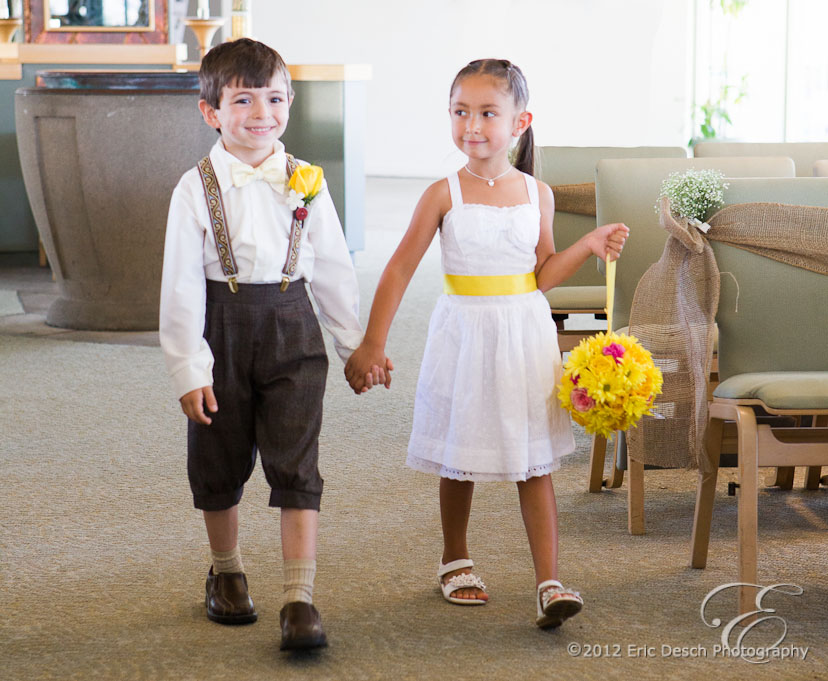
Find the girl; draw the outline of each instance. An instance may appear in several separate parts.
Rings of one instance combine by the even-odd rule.
[[[543,293],[571,276],[589,256],[618,258],[629,230],[624,224],[608,224],[593,231],[559,254],[555,252],[552,231],[554,200],[550,187],[533,179],[532,114],[527,111],[528,89],[521,69],[505,60],[472,61],[458,73],[450,89],[450,111],[453,142],[468,158],[468,163],[457,173],[428,187],[417,205],[410,226],[380,278],[363,343],[346,363],[345,376],[357,394],[380,382],[389,387],[392,365],[384,350],[389,327],[411,277],[439,228],[446,293],[439,299],[432,317],[417,389],[407,464],[417,470],[438,474],[444,549],[437,576],[445,599],[460,605],[480,605],[489,600],[483,581],[471,571],[466,533],[475,481],[515,480],[536,574],[537,626],[556,627],[582,609],[580,594],[562,586],[557,577],[557,521],[555,497],[549,473],[559,467],[559,458],[575,449],[568,416],[556,401],[556,385],[562,374],[555,326]],[[517,137],[516,164],[509,164],[510,147]]]

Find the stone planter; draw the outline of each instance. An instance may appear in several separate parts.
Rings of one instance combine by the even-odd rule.
[[[38,230],[61,294],[48,311],[46,323],[57,327],[94,330],[153,330],[158,328],[158,310],[166,217],[171,193],[182,174],[207,153],[217,138],[215,131],[204,124],[197,108],[198,91],[189,90],[137,89],[69,89],[44,87],[18,90],[15,96],[16,130],[25,185]],[[131,73],[132,87],[142,87]]]

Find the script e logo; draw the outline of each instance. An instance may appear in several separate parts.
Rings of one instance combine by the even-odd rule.
[[[755,601],[756,609],[739,615],[728,622],[722,631],[721,640],[723,647],[730,649],[744,649],[743,640],[757,624],[774,620],[782,624],[782,634],[771,646],[766,646],[767,650],[778,648],[779,644],[784,640],[787,633],[787,622],[781,616],[773,614],[776,610],[762,606],[762,601],[767,593],[774,591],[794,596],[801,596],[804,592],[803,588],[794,584],[775,584],[763,587],[757,584],[741,583],[727,583],[715,588],[708,593],[702,602],[700,609],[701,618],[705,625],[712,628],[718,628],[722,623],[721,619],[715,618],[708,622],[704,612],[709,601],[716,595],[729,588],[744,586],[751,586],[759,589]],[[746,626],[737,637],[734,646],[730,644],[732,630],[744,620],[762,613],[771,613],[764,617],[759,617],[754,621]]]

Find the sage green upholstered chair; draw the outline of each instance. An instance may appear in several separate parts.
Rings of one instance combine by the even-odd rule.
[[[582,185],[595,183],[595,166],[599,160],[610,158],[687,158],[687,150],[682,147],[571,147],[543,146],[536,148],[536,177],[554,188],[564,185]],[[591,329],[564,329],[564,321],[570,314],[582,314],[601,315],[606,307],[605,275],[598,270],[596,258],[591,258],[569,280],[545,293],[559,330],[558,340],[561,352],[566,352],[576,345],[581,339],[595,332]],[[553,228],[556,250],[562,250],[570,246],[582,236],[596,227],[595,215],[586,215],[558,210],[556,205]]]
[[[790,158],[774,157],[729,157],[725,158],[661,159],[610,159],[599,161],[596,170],[597,223],[624,222],[630,229],[630,235],[617,265],[613,329],[620,330],[628,326],[631,305],[636,286],[646,270],[660,258],[668,235],[659,224],[655,206],[663,181],[670,173],[693,169],[719,169],[728,177],[794,177],[794,164]],[[616,438],[612,471],[609,478],[603,479],[606,441],[598,436],[593,441],[588,488],[590,492],[599,492],[603,486],[619,487],[623,479],[622,467],[626,466],[630,471],[628,487],[628,528],[631,534],[644,534],[644,520],[643,463],[627,459],[622,437]]]
[[[814,162],[813,173],[814,177],[828,177],[828,160],[822,159]]]
[[[821,159],[828,159],[828,142],[771,143],[729,142],[699,142],[693,148],[693,155],[697,157],[758,156],[788,156],[794,161],[797,177],[812,177],[814,162]]]
[[[691,566],[702,569],[706,564],[724,422],[734,422],[737,430],[739,487],[738,501],[738,583],[759,584],[757,571],[759,467],[805,465],[816,468],[828,462],[828,339],[825,326],[825,302],[828,297],[828,276],[769,259],[731,246],[711,241],[720,272],[733,273],[721,278],[721,293],[716,320],[719,328],[719,382],[710,405],[707,446],[711,471],[699,474],[691,551]],[[784,180],[733,179],[725,197],[726,204],[768,202],[828,207],[828,178],[797,178]],[[811,421],[811,427],[780,427],[757,423],[757,410],[778,416],[803,417]],[[739,612],[744,613],[755,608],[756,588],[740,587]],[[825,253],[827,243],[815,247]]]

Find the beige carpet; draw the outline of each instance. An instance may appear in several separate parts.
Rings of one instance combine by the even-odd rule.
[[[417,371],[431,305],[439,291],[439,254],[433,249],[415,278],[393,330],[389,351],[397,366],[392,390],[354,397],[341,378],[342,365],[332,361],[321,445],[325,486],[316,595],[332,645],[316,654],[289,655],[278,652],[278,612],[282,604],[278,512],[266,508],[267,488],[258,469],[242,500],[242,548],[260,620],[249,627],[226,628],[205,620],[202,583],[210,560],[200,514],[193,509],[186,479],[184,420],[170,392],[158,348],[62,342],[39,338],[0,336],[0,600],[5,610],[0,627],[0,678],[12,681],[87,679],[207,680],[300,679],[701,679],[825,679],[828,633],[828,491],[764,491],[760,501],[760,579],[763,584],[792,583],[805,589],[800,597],[771,594],[764,603],[782,617],[751,630],[744,644],[768,647],[788,628],[781,646],[811,647],[805,660],[774,660],[765,665],[714,656],[723,628],[710,628],[700,618],[700,604],[710,589],[735,580],[736,499],[724,494],[730,470],[720,480],[708,569],[701,571],[687,567],[696,477],[687,471],[647,472],[647,535],[633,538],[626,533],[626,489],[586,494],[587,439],[579,432],[579,449],[554,477],[560,513],[562,578],[584,594],[585,611],[558,631],[542,632],[534,628],[533,575],[514,485],[506,483],[477,486],[469,544],[493,599],[485,608],[462,608],[442,602],[434,576],[441,547],[435,479],[403,467]],[[379,270],[400,234],[382,227],[383,203],[377,200],[371,251],[357,256],[366,312]],[[726,593],[712,601],[706,617],[729,621],[735,614],[734,594]],[[685,657],[664,657],[662,646],[688,648]]]
[[[23,308],[21,304],[16,291],[0,289],[0,316],[9,315],[20,314],[23,312]]]

